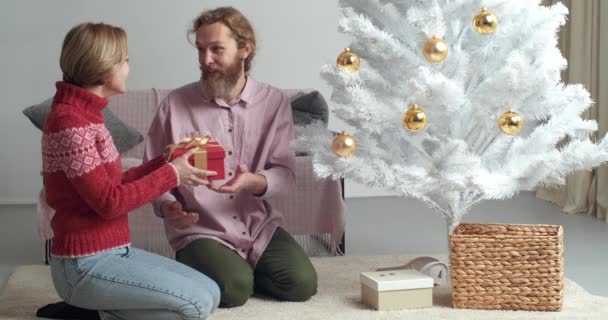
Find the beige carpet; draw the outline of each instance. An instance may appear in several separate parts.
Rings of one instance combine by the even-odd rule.
[[[451,319],[481,320],[518,319],[608,319],[608,298],[591,295],[571,280],[566,279],[563,311],[558,312],[491,311],[454,309],[449,306],[449,294],[444,288],[434,289],[434,308],[378,312],[370,309],[360,303],[360,293],[359,272],[381,268],[401,265],[410,260],[411,256],[398,257],[394,256],[360,257],[346,257],[312,258],[319,275],[319,293],[308,302],[300,303],[277,302],[258,297],[252,298],[245,306],[232,309],[219,309],[212,315],[211,319],[337,319],[355,320],[360,319],[406,319],[410,320]],[[53,288],[48,267],[42,266],[23,266],[18,268],[11,277],[3,294],[0,298],[0,319],[37,319],[34,314],[37,307],[58,300]]]

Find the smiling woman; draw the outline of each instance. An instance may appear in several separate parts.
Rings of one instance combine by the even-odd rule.
[[[51,221],[54,237],[51,249],[51,273],[56,292],[66,303],[53,304],[40,309],[41,316],[66,318],[77,316],[69,312],[81,312],[81,308],[99,311],[99,316],[104,319],[160,319],[178,316],[182,318],[206,318],[219,303],[219,289],[216,283],[204,275],[175,261],[132,247],[128,222],[128,213],[146,204],[166,192],[184,183],[208,183],[200,170],[189,165],[187,159],[195,150],[190,151],[168,163],[161,156],[123,173],[118,152],[105,125],[102,111],[109,102],[107,97],[126,92],[126,81],[129,71],[127,56],[126,33],[121,28],[101,23],[82,23],[72,28],[63,41],[60,63],[64,81],[56,82],[57,91],[43,128],[42,151],[44,197],[55,213]]]

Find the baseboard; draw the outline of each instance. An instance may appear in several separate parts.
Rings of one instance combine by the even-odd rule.
[[[13,198],[9,199],[5,198],[0,198],[0,206],[15,205],[36,205],[37,203],[37,198]]]

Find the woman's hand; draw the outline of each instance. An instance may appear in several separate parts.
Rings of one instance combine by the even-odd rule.
[[[192,148],[182,155],[174,159],[171,163],[175,168],[177,172],[179,177],[179,181],[180,185],[185,184],[194,186],[203,185],[208,186],[209,184],[207,177],[216,175],[218,172],[204,170],[194,167],[188,162],[188,158],[196,152],[196,148]]]

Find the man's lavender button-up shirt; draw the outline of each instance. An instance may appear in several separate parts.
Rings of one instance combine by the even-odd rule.
[[[187,212],[198,212],[200,221],[185,229],[176,229],[164,224],[170,244],[177,252],[195,239],[208,238],[216,240],[234,250],[254,268],[282,219],[282,214],[271,207],[266,200],[280,195],[293,188],[295,159],[294,153],[289,146],[294,137],[293,122],[289,97],[274,87],[248,78],[240,96],[229,102],[206,96],[200,81],[186,85],[171,92],[162,102],[153,120],[147,136],[144,159],[152,159],[161,154],[167,145],[178,143],[182,138],[209,135],[226,149],[225,170],[226,180],[211,181],[220,185],[233,178],[238,164],[246,164],[250,171],[265,176],[268,184],[266,192],[259,198],[247,192],[232,194],[218,193],[203,186],[182,185],[158,198],[154,204],[157,215],[163,200],[178,200]]]

